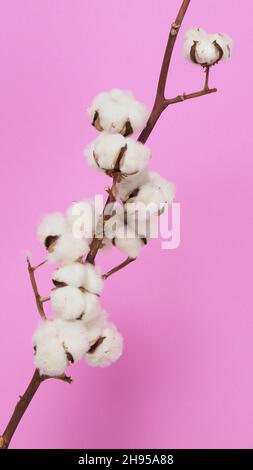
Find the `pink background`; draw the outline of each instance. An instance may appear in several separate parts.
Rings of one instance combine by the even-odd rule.
[[[118,363],[107,369],[90,368],[83,362],[72,367],[73,386],[50,380],[43,384],[19,427],[11,446],[17,448],[114,448],[253,447],[253,385],[252,366],[253,344],[252,289],[252,181],[252,87],[250,46],[253,8],[251,0],[243,1],[244,16],[241,4],[234,0],[193,0],[183,26],[201,25],[210,32],[225,31],[235,39],[235,50],[231,62],[217,66],[211,71],[211,84],[220,88],[218,93],[169,108],[161,118],[149,141],[153,151],[152,166],[177,185],[177,199],[181,204],[181,245],[176,251],[162,251],[157,240],[147,247],[138,261],[108,280],[103,295],[103,303],[125,338],[124,355]],[[4,428],[19,395],[24,391],[33,372],[31,335],[39,320],[27,274],[23,252],[28,249],[32,251],[34,263],[42,260],[45,252],[36,240],[36,223],[44,212],[65,209],[72,200],[99,193],[108,181],[88,168],[82,156],[83,148],[97,134],[86,119],[86,109],[96,92],[116,87],[131,90],[151,108],[168,30],[181,0],[127,0],[112,0],[93,2],[86,0],[0,0],[0,48],[1,66],[0,79],[1,223],[1,340],[0,431]],[[186,63],[182,55],[182,32],[178,38],[167,88],[167,97],[200,89],[204,78],[202,70]],[[42,268],[37,276],[42,295],[49,293],[51,268]],[[98,259],[104,269],[112,267],[122,257],[112,253]]]

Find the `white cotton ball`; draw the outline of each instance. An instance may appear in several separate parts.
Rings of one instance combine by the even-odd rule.
[[[35,366],[39,371],[40,375],[45,375],[53,377],[56,376],[60,376],[64,374],[68,366],[68,360],[65,352],[61,344],[57,338],[48,338],[47,343],[38,344],[36,347],[36,353],[34,359]]]
[[[85,276],[86,270],[84,266],[85,265],[80,262],[73,262],[71,263],[63,266],[59,268],[52,274],[52,278],[53,282],[56,281],[55,284],[57,287],[57,283],[62,283],[66,284],[70,286],[79,287],[84,287],[85,285]]]
[[[75,261],[81,257],[86,255],[89,250],[89,246],[87,240],[74,237],[72,233],[65,233],[60,236],[49,250],[48,257],[48,261],[53,263],[56,262],[63,264],[69,263]]]
[[[227,59],[230,57],[233,46],[233,40],[228,36],[224,34],[208,34],[203,30],[199,28],[195,28],[188,31],[185,35],[184,50],[186,58],[190,61],[197,64],[210,66],[216,63],[222,59]]]
[[[97,316],[92,319],[93,320],[85,321],[85,317],[83,317],[82,322],[83,320],[87,331],[88,338],[90,346],[94,344],[96,341],[101,335],[102,331],[105,327],[107,323],[107,315],[105,311],[101,309],[98,312]]]
[[[121,160],[120,165],[120,171],[124,174],[129,175],[134,174],[139,172],[145,168],[151,156],[151,152],[149,148],[141,143],[130,138],[126,138],[126,142],[127,148]]]
[[[136,258],[139,256],[141,248],[143,247],[144,243],[135,233],[129,226],[123,225],[117,229],[114,241],[115,246],[121,251],[125,253],[131,258]]]
[[[119,359],[122,354],[123,346],[123,338],[117,330],[115,326],[109,323],[108,326],[102,330],[101,335],[102,342],[95,348],[93,352],[90,352],[85,355],[85,358],[89,365],[96,366],[104,367],[108,366],[112,363]]]
[[[104,130],[110,133],[120,133],[123,135],[128,135],[133,132],[138,131],[144,128],[148,119],[148,112],[145,106],[137,101],[136,101],[131,92],[123,91],[118,89],[114,89],[109,92],[105,92],[101,93],[95,97],[88,111],[89,118],[94,126],[99,130]]]
[[[232,53],[233,47],[233,39],[227,35],[223,33],[218,33],[216,34],[210,35],[209,37],[212,42],[216,41],[216,42],[221,48],[223,52],[223,56],[222,59],[226,60],[230,58]]]
[[[138,191],[138,188],[143,184],[149,180],[149,171],[147,167],[140,171],[140,172],[133,175],[130,175],[124,178],[118,183],[117,184],[116,188],[117,192],[117,196],[124,202],[130,197],[132,193]]]
[[[58,330],[58,335],[59,339],[62,344],[65,351],[67,353],[71,356],[70,360],[75,362],[81,359],[88,350],[89,349],[88,334],[83,322],[79,320],[73,322],[67,321],[63,321],[59,320],[59,322],[57,326]]]
[[[94,294],[99,294],[102,292],[103,286],[103,282],[99,268],[94,266],[87,262],[85,264],[84,262],[85,274],[85,284],[84,286],[87,291]]]
[[[125,138],[119,134],[109,134],[104,132],[86,149],[86,155],[91,166],[106,172],[114,170],[120,170],[123,174],[130,175],[134,174],[144,169],[150,159],[151,153],[150,149],[141,143],[130,138]],[[117,158],[121,155],[120,160]]]
[[[84,237],[90,241],[93,238],[95,230],[99,215],[96,210],[95,203],[94,199],[85,199],[72,203],[71,205],[67,210],[67,225],[69,230],[72,234],[78,238]]]
[[[86,155],[91,166],[95,167],[103,171],[109,170],[113,170],[116,164],[119,155],[121,150],[126,144],[126,139],[120,134],[111,134],[103,132],[92,142],[86,150]]]
[[[159,215],[171,204],[174,198],[175,194],[175,189],[174,185],[163,178],[157,173],[149,171],[149,181],[145,183],[140,186],[138,192],[127,200],[127,204],[124,205],[129,215],[137,213],[140,218],[145,218],[147,213],[150,214],[155,214]]]
[[[134,131],[140,131],[146,126],[148,119],[149,115],[149,111],[147,110],[146,106],[139,102],[134,100],[135,101],[129,101],[128,108],[128,112],[129,120]]]
[[[61,318],[65,320],[72,320],[80,318],[84,314],[85,310],[85,301],[84,294],[81,290],[76,287],[70,286],[66,286],[53,289],[50,296],[52,309],[56,313],[57,317]]]
[[[46,343],[49,338],[54,338],[54,340],[57,336],[57,331],[55,322],[50,320],[45,320],[41,322],[40,322],[32,338],[33,347],[40,343]]]
[[[60,213],[56,212],[56,213],[47,214],[42,220],[38,227],[37,232],[38,239],[44,244],[48,245],[49,247],[50,243],[47,242],[48,237],[58,237],[66,232],[66,222],[64,216]],[[48,242],[50,242],[50,240],[48,240]]]
[[[162,191],[164,198],[164,202],[167,204],[171,204],[173,201],[175,197],[175,185],[171,182],[160,176],[157,172],[151,171],[149,173],[149,179],[152,184],[160,190]]]
[[[68,361],[64,350],[59,339],[58,334],[58,324],[57,320],[45,320],[40,323],[38,327],[33,336],[32,341],[36,351],[34,360],[36,368],[38,368],[41,375],[56,376],[62,375],[65,371],[68,365]]]
[[[97,295],[89,292],[85,292],[83,293],[84,299],[84,313],[82,317],[82,320],[86,323],[91,321],[95,318],[96,318],[100,315],[101,307],[99,299]]]
[[[205,65],[211,65],[215,63],[221,58],[219,49],[218,49],[213,42],[212,43],[208,37],[204,39],[203,39],[196,44],[195,54],[195,58],[198,64]]]

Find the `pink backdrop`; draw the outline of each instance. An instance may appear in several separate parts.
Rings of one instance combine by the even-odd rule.
[[[103,303],[125,337],[124,355],[118,363],[107,369],[94,369],[81,362],[70,370],[75,383],[71,386],[57,381],[49,381],[43,384],[19,427],[11,446],[17,448],[112,448],[253,447],[253,388],[252,365],[253,345],[251,244],[252,240],[252,122],[251,91],[252,87],[250,46],[253,8],[251,0],[243,1],[244,17],[241,4],[234,0],[193,0],[183,26],[201,25],[211,32],[226,31],[236,40],[232,62],[215,67],[211,74],[211,85],[219,87],[219,93],[169,108],[161,118],[149,141],[153,151],[152,166],[177,185],[177,199],[181,204],[181,245],[176,251],[162,251],[157,240],[144,250],[140,260],[108,280],[103,295]],[[31,335],[39,320],[27,275],[23,252],[31,249],[34,262],[42,260],[45,254],[36,239],[36,224],[41,214],[66,208],[70,201],[101,192],[107,179],[88,168],[82,156],[83,148],[96,135],[86,118],[86,109],[95,93],[117,86],[132,91],[151,108],[169,26],[177,11],[181,0],[139,0],[112,0],[93,2],[86,0],[0,0],[0,30],[1,84],[0,88],[1,212],[1,340],[0,431],[4,428],[18,397],[24,390],[33,372]],[[182,32],[176,47],[167,89],[168,96],[201,89],[204,72],[186,63],[182,55]],[[42,268],[38,275],[41,294],[48,294],[50,285],[49,268]],[[112,267],[120,257],[111,253],[101,260],[104,269]]]

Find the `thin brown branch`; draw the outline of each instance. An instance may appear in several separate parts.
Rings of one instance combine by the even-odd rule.
[[[182,24],[183,20],[190,3],[190,0],[184,0],[179,11],[175,21],[172,23],[167,44],[164,55],[161,69],[156,93],[155,101],[148,121],[146,126],[139,136],[138,140],[143,143],[146,142],[156,123],[162,113],[167,106],[165,98],[165,90],[167,79],[169,69],[174,48],[178,33]]]
[[[38,311],[42,319],[46,320],[46,317],[43,306],[43,302],[42,302],[40,294],[39,294],[37,285],[34,273],[38,266],[45,263],[40,263],[40,264],[34,267],[32,266],[31,265],[29,257],[27,257],[27,263],[29,275],[31,283],[35,298]]]
[[[96,228],[96,235],[93,240],[90,246],[90,250],[86,258],[86,261],[92,264],[94,264],[96,256],[103,242],[104,224],[105,220],[105,216],[108,217],[110,212],[108,209],[110,205],[116,201],[116,185],[118,181],[121,177],[120,173],[115,173],[113,176],[113,182],[111,188],[107,188],[108,196],[104,207],[103,212]]]
[[[2,436],[0,436],[0,449],[7,449],[16,430],[24,414],[31,402],[41,383],[50,378],[58,379],[68,383],[72,382],[71,378],[67,376],[52,377],[46,376],[41,376],[38,370],[36,369],[28,386],[26,390],[19,400],[16,406],[7,426]]]
[[[217,92],[217,89],[215,88],[211,89],[204,89],[198,92],[191,93],[189,94],[185,94],[179,95],[173,98],[169,99],[166,100],[166,102],[167,106],[173,104],[179,103],[190,99],[196,98],[209,94]]]
[[[136,260],[136,258],[132,258],[128,257],[127,259],[109,271],[102,276],[105,281],[108,277],[122,269],[131,263]]]

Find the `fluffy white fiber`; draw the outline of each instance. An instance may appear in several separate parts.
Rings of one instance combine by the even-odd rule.
[[[64,349],[61,344],[57,338],[50,338],[45,344],[44,341],[41,345],[39,342],[36,346],[36,353],[34,358],[34,362],[35,366],[39,371],[41,375],[56,376],[60,376],[64,374],[68,366],[68,360]]]
[[[141,185],[138,189],[137,194],[131,197],[127,200],[126,209],[129,214],[138,211],[138,213],[141,218],[145,217],[146,211],[148,210],[150,214],[157,214],[157,215],[171,204],[175,196],[175,189],[174,185],[163,178],[156,172],[150,171],[148,177],[148,181]]]
[[[87,262],[83,264],[85,271],[85,281],[84,286],[87,291],[94,294],[99,294],[102,292],[103,286],[103,281],[98,267],[95,267],[91,264]]]
[[[149,181],[149,171],[147,167],[145,169],[134,175],[131,175],[126,178],[124,178],[118,183],[117,184],[116,188],[117,192],[117,196],[124,202],[128,199],[131,194],[132,193],[137,190],[140,186],[148,181]]]
[[[127,254],[130,258],[135,258],[139,256],[141,248],[142,248],[144,243],[136,234],[134,230],[128,225],[124,224],[124,218],[121,214],[111,217],[105,224],[105,236],[109,239],[111,239],[113,244],[121,251]]]
[[[66,231],[66,222],[65,218],[61,213],[55,212],[56,213],[52,213],[45,215],[38,227],[37,230],[37,235],[39,240],[44,244],[46,240],[47,237],[52,236],[59,236],[65,233]]]
[[[147,122],[149,112],[144,105],[136,100],[130,92],[124,91],[118,89],[114,89],[110,91],[98,94],[94,99],[91,105],[88,109],[88,114],[91,122],[95,125],[98,130],[104,130],[110,133],[121,133],[122,135],[126,135],[132,131],[135,132],[143,129]],[[129,130],[128,122],[132,129]]]
[[[233,40],[228,36],[224,34],[207,34],[203,29],[199,28],[190,29],[185,35],[184,50],[186,58],[190,61],[202,65],[212,65],[216,63],[222,59],[226,59],[230,58],[233,46]]]
[[[121,151],[125,148],[123,156],[120,160],[119,169],[122,173],[129,175],[139,172],[145,168],[151,155],[150,149],[144,145],[130,138],[125,138],[119,134],[110,134],[103,132],[96,140],[92,142],[86,150],[86,155],[90,165],[102,171],[110,171],[114,169]]]
[[[81,238],[83,237],[90,240],[93,238],[94,233],[99,214],[96,212],[95,203],[94,199],[85,199],[72,203],[71,205],[67,210],[67,224],[68,228],[72,233],[75,237]]]
[[[85,300],[83,292],[76,287],[70,286],[66,286],[53,289],[50,296],[52,309],[56,314],[56,316],[65,320],[74,320],[82,316],[85,312]]]
[[[35,347],[35,358],[34,360],[36,368],[38,368],[41,375],[56,376],[60,376],[65,373],[67,367],[70,359],[76,361],[80,359],[89,349],[88,336],[87,331],[82,321],[68,322],[57,319],[55,320],[47,320],[42,322],[37,329],[33,337],[33,344]]]
[[[101,335],[102,334],[102,330],[106,327],[107,321],[107,314],[103,309],[99,309],[96,316],[91,320],[87,321],[86,321],[84,316],[83,319],[87,332],[89,342],[90,346],[94,344]]]
[[[70,322],[62,321],[59,330],[58,336],[61,343],[62,343],[65,350],[67,352],[71,355],[74,361],[75,362],[81,359],[88,350],[89,349],[89,345],[87,331],[82,321],[78,321]]]
[[[120,358],[123,348],[123,339],[119,332],[113,324],[110,324],[107,326],[102,331],[100,336],[104,338],[100,345],[91,353],[87,353],[85,356],[86,361],[91,365],[94,366],[106,367]]]
[[[78,262],[73,262],[71,263],[63,266],[57,269],[52,275],[52,279],[55,281],[67,284],[67,285],[77,287],[85,287],[85,281],[86,269],[82,263]]]
[[[53,245],[51,249],[49,249],[48,257],[48,261],[53,263],[58,262],[62,264],[66,264],[75,261],[82,256],[84,256],[88,253],[89,249],[89,245],[87,240],[83,238],[77,238],[71,233],[65,233],[59,237]]]

